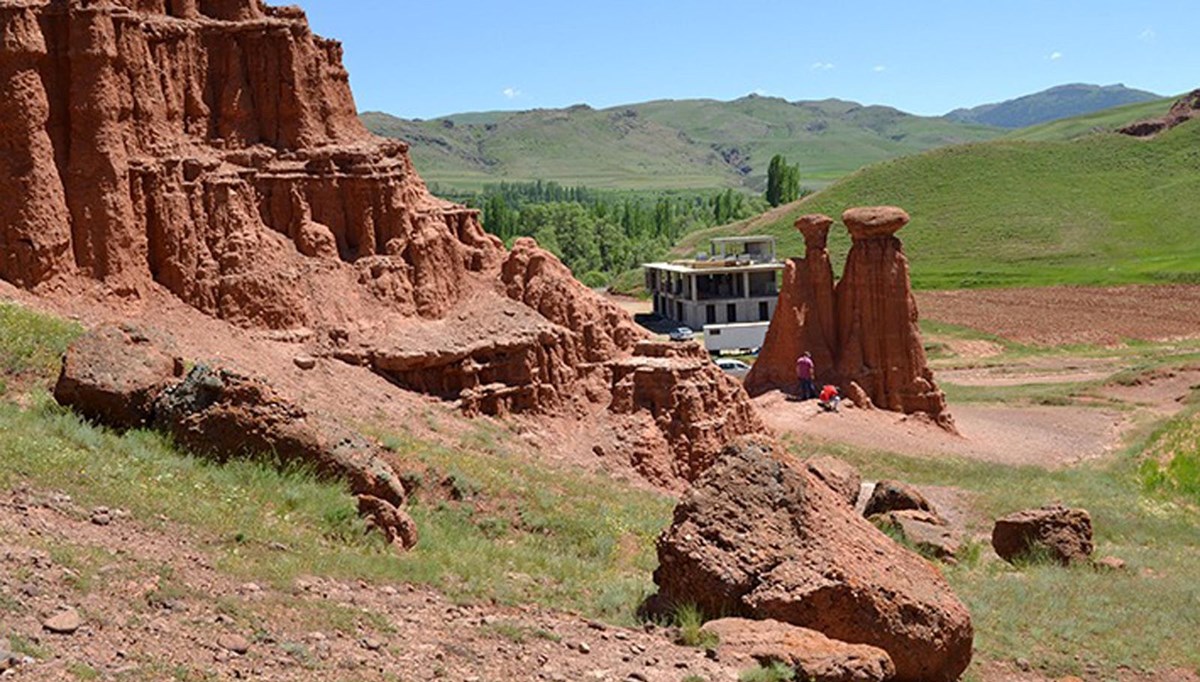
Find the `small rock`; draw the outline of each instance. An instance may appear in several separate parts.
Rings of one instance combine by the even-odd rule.
[[[642,673],[637,671],[632,672],[625,678],[627,682],[648,682],[648,678]]]
[[[108,526],[112,521],[113,517],[109,509],[105,507],[98,507],[91,512],[90,518],[90,522],[95,525],[102,526]]]
[[[1024,672],[1029,672],[1032,668],[1031,663],[1027,659],[1023,658],[1019,658],[1015,660],[1015,664],[1018,669]]]
[[[293,360],[294,364],[300,369],[306,371],[314,369],[317,363],[316,359],[311,356],[305,355],[298,355]]]
[[[368,637],[363,639],[361,643],[363,647],[371,651],[377,651],[383,648],[384,644],[383,642],[377,639]]]
[[[585,654],[590,654],[591,650],[590,646],[585,642],[582,641],[577,644],[576,648],[580,653]]]
[[[1117,571],[1123,571],[1128,567],[1124,560],[1114,556],[1106,556],[1095,561],[1094,565],[1097,570]]]
[[[249,641],[244,637],[234,634],[227,634],[219,637],[217,641],[218,646],[223,649],[240,655],[244,655],[249,651],[250,645]]]
[[[83,622],[81,617],[77,611],[73,608],[66,608],[43,622],[43,628],[51,633],[60,634],[72,634],[80,628]]]

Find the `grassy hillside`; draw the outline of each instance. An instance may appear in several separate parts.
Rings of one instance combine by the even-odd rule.
[[[1121,84],[1106,86],[1076,83],[1054,87],[1040,92],[999,103],[987,104],[968,109],[958,109],[947,114],[946,118],[965,123],[973,123],[1015,129],[1076,116],[1085,115],[1128,104],[1161,99],[1159,95],[1145,91],[1128,88]]]
[[[1200,243],[1195,230],[1195,217],[1200,209],[1200,123],[1190,122],[1149,141],[1113,134],[1098,134],[1067,142],[998,141],[947,148],[871,166],[811,197],[755,219],[690,235],[676,252],[687,253],[712,235],[735,233],[767,233],[779,236],[782,255],[803,253],[802,239],[791,225],[799,214],[818,212],[838,217],[846,207],[894,203],[909,211],[914,221],[900,234],[913,265],[913,282],[921,289],[1019,285],[1200,281]],[[837,259],[849,248],[846,233],[838,227],[829,242]]]
[[[1003,139],[1010,140],[1051,141],[1064,141],[1100,132],[1110,132],[1132,122],[1164,116],[1174,102],[1176,98],[1163,98],[1149,101],[1130,104],[1067,119],[1054,121],[1017,130],[1005,135]]]
[[[1003,133],[998,129],[906,114],[890,108],[833,100],[794,103],[778,98],[751,96],[730,102],[707,100],[659,101],[600,110],[581,105],[565,109],[463,114],[430,121],[409,121],[374,112],[361,115],[364,122],[374,133],[409,140],[416,166],[427,181],[462,189],[474,189],[488,182],[550,180],[569,185],[630,189],[709,189],[736,186],[761,191],[770,157],[779,153],[800,164],[804,186],[822,186],[867,164],[950,144],[991,139]]]

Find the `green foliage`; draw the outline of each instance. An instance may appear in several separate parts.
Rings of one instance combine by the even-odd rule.
[[[910,262],[914,287],[930,289],[1075,284],[1169,283],[1195,280],[1200,269],[1200,240],[1196,239],[1193,217],[1200,212],[1200,122],[1191,121],[1148,141],[1115,134],[1093,135],[1069,142],[993,142],[948,148],[872,166],[782,212],[772,212],[749,222],[689,234],[674,252],[686,254],[711,237],[739,233],[763,233],[777,236],[780,254],[804,253],[802,238],[792,226],[795,219],[806,212],[839,216],[848,206],[901,205],[914,217],[900,235]],[[837,228],[830,234],[830,248],[836,268],[850,246],[847,232]]]
[[[57,375],[62,355],[70,344],[83,333],[82,327],[75,323],[36,313],[17,304],[0,302],[0,387],[4,386],[4,376],[20,381],[29,381],[44,384],[50,382]]]
[[[798,165],[793,166],[788,164],[786,158],[780,155],[776,155],[771,159],[768,169],[767,186],[765,197],[768,203],[773,207],[794,201],[800,197],[800,178]]]
[[[662,192],[644,193],[595,190],[582,186],[566,187],[557,183],[538,181],[528,183],[503,183],[486,185],[482,191],[459,191],[434,185],[430,189],[453,200],[481,208],[484,228],[509,243],[519,237],[532,236],[539,244],[559,257],[588,287],[604,287],[616,276],[662,256],[672,243],[691,231],[755,215],[766,206],[761,201],[731,189],[709,196],[705,193],[685,192]]]
[[[740,682],[788,682],[796,679],[796,673],[793,668],[780,662],[774,662],[769,665],[756,667],[742,672],[738,678]]]
[[[1170,421],[1152,435],[1145,459],[1138,469],[1138,475],[1146,490],[1180,496],[1200,506],[1200,413],[1194,410]]]
[[[719,639],[716,634],[702,629],[706,619],[704,613],[694,604],[684,604],[675,608],[673,615],[674,624],[679,630],[679,643],[686,646],[704,649],[714,649],[719,643]]]

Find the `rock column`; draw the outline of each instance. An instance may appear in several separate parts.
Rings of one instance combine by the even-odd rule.
[[[792,258],[786,264],[776,309],[759,357],[745,380],[745,388],[753,396],[778,388],[796,392],[798,385],[794,363],[803,352],[811,352],[819,380],[831,379],[834,370],[837,345],[833,274],[827,246],[828,231],[834,221],[827,216],[815,214],[802,216],[795,223],[796,228],[803,233],[806,244],[805,258]]]
[[[911,290],[908,262],[896,233],[909,222],[909,215],[898,207],[851,208],[841,216],[853,240],[842,279],[835,288],[840,349],[838,372],[845,383],[857,382],[878,407],[906,413],[925,412],[945,427],[952,427],[942,392],[934,385],[919,333],[917,307]]]
[[[73,245],[77,264],[92,277],[105,280],[119,289],[132,285],[138,271],[146,269],[146,236],[134,219],[131,201],[128,152],[123,132],[129,112],[123,109],[121,93],[125,88],[118,78],[115,66],[118,55],[116,32],[112,16],[113,6],[71,6],[69,18],[70,98],[71,108],[70,125],[72,142],[66,176],[66,187],[72,222]]]
[[[24,287],[31,287],[70,267],[70,231],[64,191],[47,128],[50,111],[48,98],[37,64],[46,57],[47,48],[34,7],[0,6],[0,93],[5,93],[0,99],[0,278]]]

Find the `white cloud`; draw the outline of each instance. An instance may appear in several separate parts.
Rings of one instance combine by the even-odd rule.
[[[817,71],[825,71],[834,69],[835,67],[834,63],[822,62],[816,62],[812,64],[811,69]]]
[[[1156,38],[1156,33],[1153,28],[1146,27],[1139,35],[1139,40],[1146,42],[1154,42]]]
[[[875,73],[882,73],[886,71],[887,67],[883,65],[876,65],[876,66],[872,68]]]
[[[1048,58],[1052,61],[1057,61],[1063,58],[1063,53],[1059,52],[1060,51],[1055,51],[1050,54]]]
[[[518,89],[513,87],[507,87],[502,91],[502,95],[508,99],[515,99],[521,96],[522,92]]]

